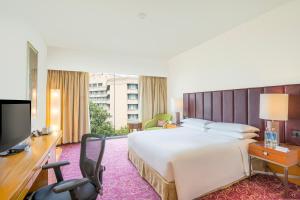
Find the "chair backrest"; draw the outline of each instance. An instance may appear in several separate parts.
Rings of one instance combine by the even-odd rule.
[[[98,192],[99,191],[100,191],[102,187],[102,174],[103,170],[101,164],[104,152],[105,146],[105,138],[99,135],[93,134],[86,134],[82,136],[81,146],[80,161],[80,169],[83,177],[90,179],[91,181],[95,186]]]

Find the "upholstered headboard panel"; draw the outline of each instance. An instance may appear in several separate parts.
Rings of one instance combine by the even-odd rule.
[[[252,88],[217,91],[190,93],[185,93],[183,96],[183,116],[190,118],[197,118],[220,122],[224,122],[248,124],[260,128],[261,131],[259,140],[263,140],[264,135],[263,133],[265,128],[264,121],[259,118],[259,108],[260,94],[265,93],[284,93],[294,95],[300,95],[300,83],[295,85],[291,85],[277,86]],[[294,130],[300,130],[300,119],[290,119],[286,122],[280,122],[280,128],[281,132],[280,137],[280,141],[298,145],[300,145],[300,137],[293,137],[292,132]],[[290,114],[293,115],[293,111],[299,110],[299,104],[293,102],[291,106]]]

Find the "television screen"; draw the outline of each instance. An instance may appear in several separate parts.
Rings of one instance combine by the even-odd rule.
[[[30,136],[31,132],[31,102],[24,100],[0,100],[0,152],[5,151],[25,140],[26,138]]]

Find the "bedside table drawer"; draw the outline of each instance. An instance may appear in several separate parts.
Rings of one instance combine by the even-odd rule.
[[[252,171],[252,160],[251,158],[253,157],[259,160],[263,160],[265,164],[265,170],[270,169],[270,167],[266,167],[266,163],[271,164],[271,163],[278,167],[278,166],[283,167],[284,179],[283,178],[284,186],[284,194],[286,198],[287,196],[289,187],[288,182],[289,168],[296,165],[299,162],[300,158],[300,147],[298,146],[287,144],[280,144],[280,146],[288,148],[289,152],[284,152],[280,151],[270,148],[264,146],[264,142],[262,141],[258,141],[260,142],[256,142],[249,144],[248,152],[249,156],[249,179],[251,179]]]
[[[269,151],[257,149],[249,149],[249,154],[255,156],[269,160],[279,163],[281,163],[283,159],[282,156],[279,155],[275,153],[273,153]]]
[[[177,128],[177,125],[175,124],[167,124],[166,123],[165,128],[169,129],[173,128]]]
[[[273,149],[262,147],[255,145],[249,145],[249,154],[272,162],[279,164],[279,165],[290,166],[294,165],[298,163],[298,157],[297,152],[293,151],[290,151],[286,153],[278,151]]]

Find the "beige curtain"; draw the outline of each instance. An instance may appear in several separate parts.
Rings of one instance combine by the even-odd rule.
[[[88,95],[89,79],[89,74],[85,72],[73,72],[67,71],[49,70],[47,80],[47,89],[46,116],[46,123],[48,127],[50,124],[50,93],[51,89],[60,89],[61,97],[61,119],[62,141],[63,144],[69,143],[80,142],[82,135],[89,132],[89,116],[88,105],[89,99]]]
[[[153,118],[156,114],[165,113],[167,112],[167,79],[162,77],[158,77],[140,76],[139,79],[139,93],[141,118],[143,122]]]

